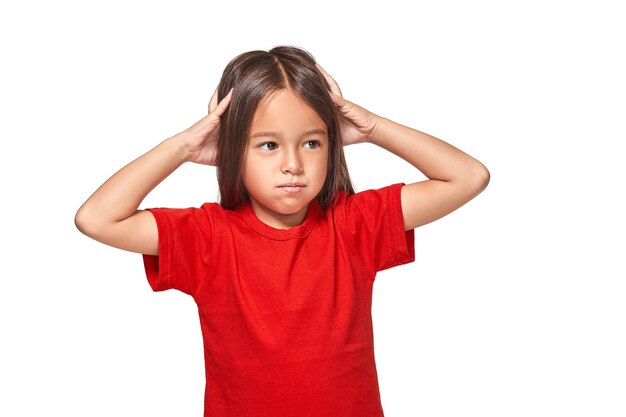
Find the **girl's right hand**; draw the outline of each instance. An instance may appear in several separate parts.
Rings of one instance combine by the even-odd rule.
[[[217,89],[216,89],[209,103],[209,114],[189,128],[177,135],[183,142],[188,154],[187,161],[214,166],[216,163],[216,144],[219,132],[220,122],[220,118],[228,107],[232,97],[233,89],[217,104]]]

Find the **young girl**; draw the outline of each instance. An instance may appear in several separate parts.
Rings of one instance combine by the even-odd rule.
[[[204,343],[206,371],[205,416],[259,417],[264,416],[383,417],[374,357],[371,312],[373,282],[377,271],[414,261],[413,229],[446,215],[479,194],[489,182],[489,172],[480,162],[445,142],[372,113],[342,97],[338,84],[302,49],[284,46],[267,51],[251,51],[237,56],[227,66],[209,105],[209,114],[188,129],[164,141],[114,174],[78,210],[75,223],[81,232],[105,244],[142,254],[148,281],[155,291],[175,288],[192,296],[198,306]],[[205,203],[199,208],[137,210],[144,197],[157,185],[186,161],[217,166],[221,203]],[[354,193],[341,147],[362,142],[371,142],[405,159],[430,179],[407,185],[401,183],[378,189]]]

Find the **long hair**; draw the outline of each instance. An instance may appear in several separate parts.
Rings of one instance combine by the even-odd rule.
[[[337,194],[343,191],[354,194],[345,159],[340,134],[338,114],[334,104],[328,92],[329,86],[324,77],[315,66],[315,59],[308,51],[292,46],[278,46],[268,51],[256,50],[242,53],[229,62],[224,71],[218,87],[218,100],[221,100],[234,86],[235,90],[228,108],[220,118],[220,131],[218,136],[216,162],[221,206],[226,209],[233,209],[242,203],[250,199],[243,183],[242,169],[246,147],[254,114],[260,102],[269,95],[281,89],[289,89],[312,108],[325,123],[328,129],[329,146],[327,175],[322,189],[316,198],[324,210],[332,205]]]

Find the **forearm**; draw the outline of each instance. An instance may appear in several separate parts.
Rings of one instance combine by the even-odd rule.
[[[463,182],[472,181],[485,182],[489,174],[485,167],[477,160],[453,146],[435,137],[384,118],[378,117],[376,125],[369,138],[369,142],[377,145],[393,153],[408,162],[419,170],[427,177],[432,180],[438,180],[448,182]]]
[[[408,162],[428,177],[428,180],[404,185],[401,189],[401,201],[404,230],[410,230],[433,221],[442,217],[468,202],[486,187],[490,178],[488,170],[477,160],[451,145],[432,136],[376,115],[357,105],[344,99],[336,82],[318,65],[319,69],[325,77],[330,87],[331,97],[340,114],[342,122],[342,139],[344,146],[365,141],[380,146]]]
[[[176,135],[162,142],[154,148],[122,168],[97,189],[80,208],[76,215],[76,223],[105,224],[111,224],[125,219],[132,215],[149,192],[185,162],[186,158],[186,151],[180,136]]]

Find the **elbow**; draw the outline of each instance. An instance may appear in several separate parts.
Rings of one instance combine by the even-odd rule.
[[[89,209],[82,205],[76,213],[74,218],[74,222],[76,227],[79,231],[85,235],[93,238],[97,232],[97,227],[95,219],[94,221],[94,216],[89,213]]]
[[[480,162],[476,161],[478,163],[468,171],[465,176],[465,185],[467,190],[471,189],[473,196],[480,194],[488,185],[490,181],[490,173],[488,169]]]
[[[482,164],[480,163],[479,162],[480,166],[478,169],[477,178],[478,188],[479,186],[479,192],[482,192],[488,185],[490,181],[490,174],[489,170]]]
[[[81,233],[86,234],[87,234],[86,231],[88,227],[88,220],[85,211],[84,206],[81,206],[77,212],[76,213],[74,219],[74,223],[76,227]]]

